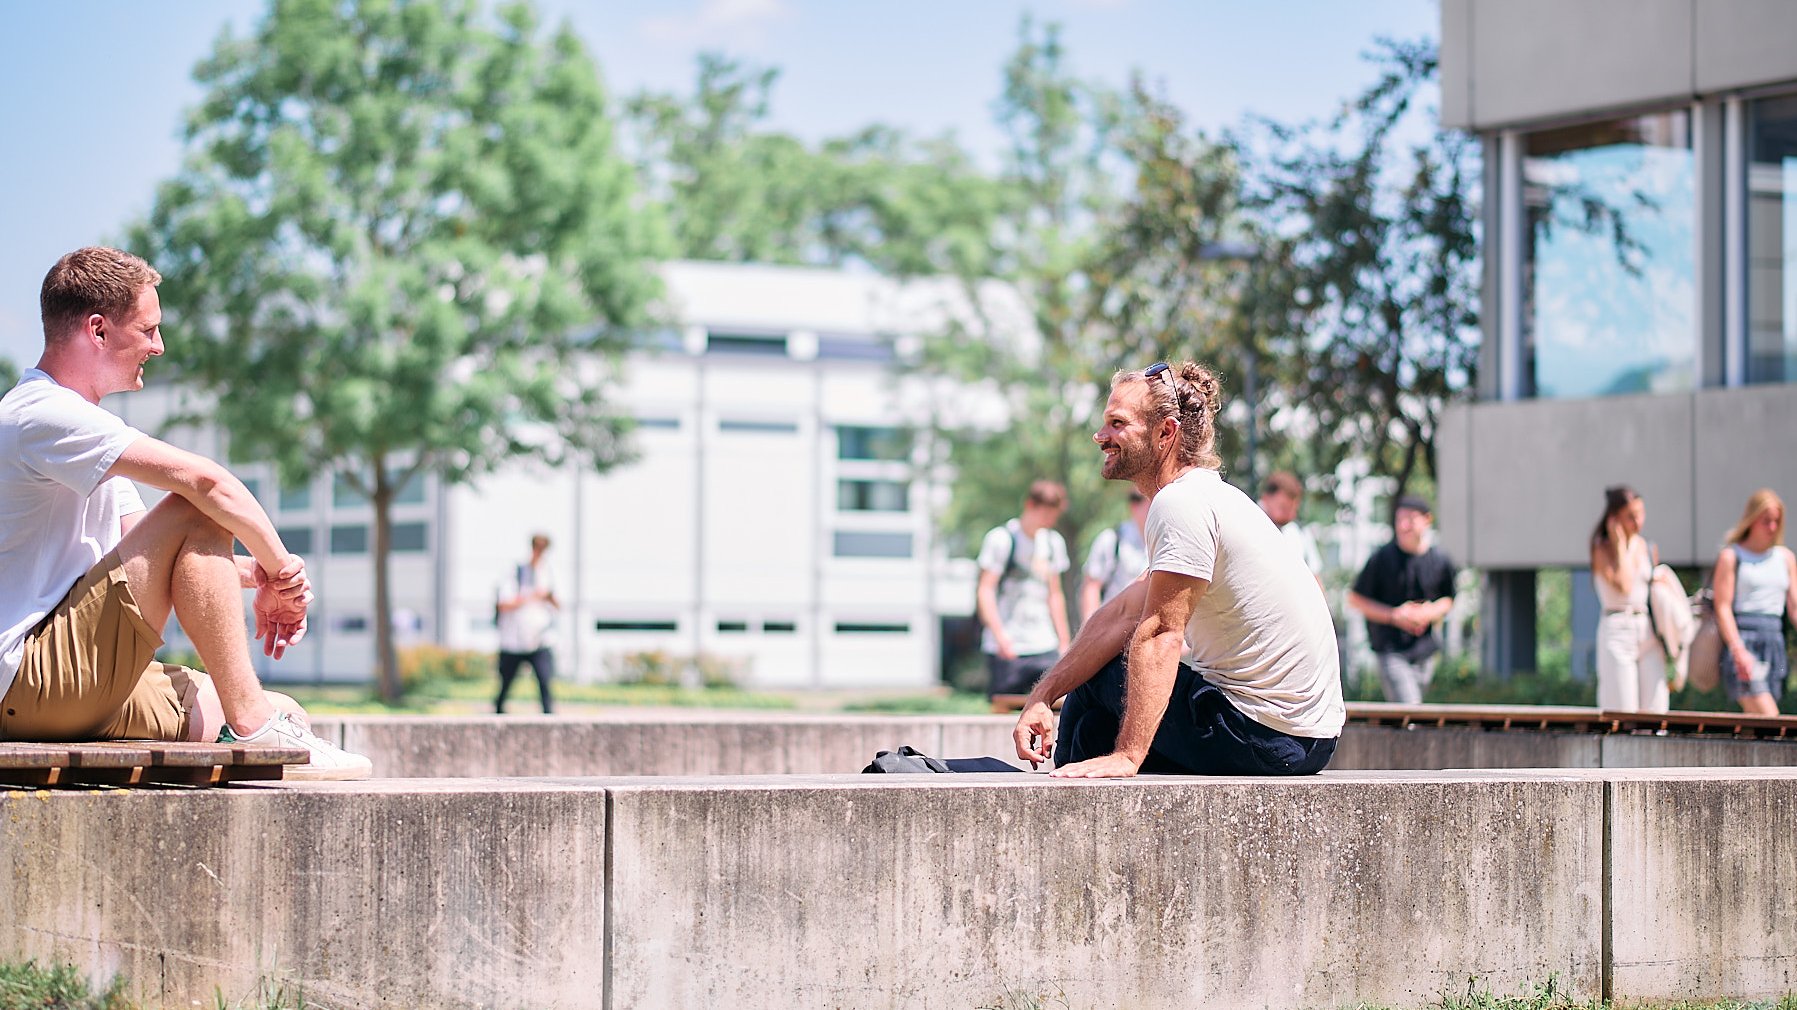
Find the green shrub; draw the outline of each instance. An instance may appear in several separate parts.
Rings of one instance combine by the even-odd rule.
[[[715,689],[740,686],[747,680],[751,669],[751,661],[745,657],[728,657],[705,653],[689,656],[662,650],[645,650],[614,655],[607,658],[606,665],[613,681],[620,684],[654,686],[679,686],[691,684]]]
[[[474,682],[494,678],[496,668],[495,656],[490,653],[468,650],[454,650],[432,644],[423,644],[396,650],[401,682],[404,689],[410,691],[435,683],[450,682]]]
[[[122,978],[114,978],[104,993],[92,994],[87,982],[72,965],[64,965],[50,969],[39,968],[34,960],[21,964],[0,964],[0,1010],[133,1010],[133,1006],[124,995],[126,984]]]

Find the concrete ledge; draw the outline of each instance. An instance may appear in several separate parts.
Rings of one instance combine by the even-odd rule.
[[[1787,769],[1633,770],[1333,773],[1303,780],[1171,779],[1063,783],[1028,775],[426,780],[149,792],[0,792],[1,957],[75,962],[100,980],[124,972],[147,1007],[244,998],[263,979],[302,984],[308,1002],[330,1007],[971,1007],[1039,997],[1048,1006],[1424,1006],[1475,977],[1500,993],[1557,978],[1573,999],[1769,998],[1791,990],[1797,966],[1797,774]]]
[[[998,756],[1016,765],[1010,739],[1014,716],[874,716],[749,712],[623,710],[596,717],[490,716],[481,717],[367,716],[316,719],[319,731],[374,760],[377,775],[393,777],[508,776],[830,774],[857,772],[879,751],[907,744],[938,757]],[[1406,770],[1797,765],[1797,740],[1639,734],[1594,734],[1555,730],[1493,730],[1468,727],[1392,727],[1349,724],[1331,766],[1331,770]]]

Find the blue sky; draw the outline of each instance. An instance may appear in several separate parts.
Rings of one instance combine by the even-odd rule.
[[[931,135],[952,130],[968,147],[989,158],[999,142],[990,118],[1002,61],[1014,45],[1021,16],[1059,23],[1074,69],[1083,76],[1122,85],[1134,69],[1161,87],[1197,124],[1215,132],[1252,112],[1288,121],[1327,115],[1373,77],[1362,56],[1376,37],[1437,37],[1438,0],[1291,0],[1265,4],[1226,0],[911,0],[883,3],[806,0],[537,0],[547,20],[568,19],[587,43],[614,93],[690,88],[696,54],[711,49],[783,71],[772,100],[774,125],[812,140],[880,122]],[[246,33],[263,8],[243,0],[190,0],[149,4],[132,0],[70,0],[0,4],[0,219],[0,353],[23,365],[35,361],[41,342],[35,298],[44,273],[60,254],[82,245],[118,238],[128,220],[147,211],[156,183],[179,169],[181,116],[199,99],[189,73],[227,23]],[[170,320],[169,337],[179,339],[179,320]]]

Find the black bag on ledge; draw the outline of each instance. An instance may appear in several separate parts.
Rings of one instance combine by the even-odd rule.
[[[907,745],[899,747],[897,751],[880,751],[869,765],[863,769],[863,773],[959,773],[982,772],[1019,772],[1024,771],[994,757],[959,758],[943,760],[929,757]]]

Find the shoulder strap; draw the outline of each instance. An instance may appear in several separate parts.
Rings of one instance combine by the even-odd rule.
[[[1001,585],[1012,577],[1014,573],[1023,571],[1017,563],[1015,557],[1019,544],[1018,531],[1012,527],[1011,522],[1007,521],[1003,526],[1009,540],[1009,550],[1006,556],[1005,567],[998,580]]]
[[[1121,523],[1116,527],[1116,538],[1114,554],[1114,560],[1120,562],[1121,556],[1121,548],[1125,533],[1125,529],[1128,524],[1127,522]]]

